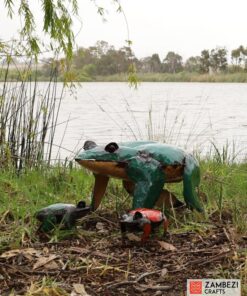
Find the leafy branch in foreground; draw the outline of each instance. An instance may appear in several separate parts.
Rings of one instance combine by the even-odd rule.
[[[40,3],[44,21],[43,26],[43,32],[51,37],[51,41],[58,45],[58,50],[62,49],[65,54],[67,58],[71,58],[73,49],[74,37],[72,29],[72,17],[78,14],[78,6],[76,0],[41,0]],[[19,6],[11,0],[5,0],[4,3],[7,11],[7,15],[12,19],[16,13],[16,8],[18,8],[17,12],[23,21],[23,24],[21,28],[21,36],[23,40],[27,42],[28,46],[29,53],[37,55],[40,51],[40,41],[36,35],[36,22],[28,1],[24,0],[20,1]]]

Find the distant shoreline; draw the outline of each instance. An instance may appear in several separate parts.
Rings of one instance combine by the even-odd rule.
[[[168,73],[136,73],[139,82],[198,82],[204,83],[202,82],[209,83],[247,83],[247,73],[228,73],[222,74],[224,73],[214,74],[202,74],[185,72],[176,73],[172,74]],[[74,79],[75,82],[128,82],[128,73],[117,74],[112,75],[89,77],[90,76],[79,77],[82,79]],[[8,81],[14,81],[12,82],[20,81],[17,76],[13,73],[14,74],[9,73]],[[41,82],[45,82],[49,81],[49,77],[45,77],[41,75],[37,77],[37,81]],[[0,77],[0,82],[4,82],[4,77]],[[62,83],[62,77],[58,77],[58,81]],[[34,75],[32,80],[34,82]]]
[[[232,83],[247,83],[247,73],[238,73],[216,74],[204,74],[192,73],[182,72],[180,73],[171,74],[167,73],[137,73],[137,77],[139,82],[210,82],[215,83],[219,82]],[[91,81],[96,82],[126,82],[128,79],[127,74],[115,74],[117,75],[105,76],[97,76]]]

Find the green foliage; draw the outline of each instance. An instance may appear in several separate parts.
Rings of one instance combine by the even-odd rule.
[[[80,200],[86,200],[88,205],[90,202],[90,196],[93,184],[93,176],[87,174],[82,168],[70,168],[62,166],[57,166],[50,168],[44,166],[40,169],[36,170],[28,170],[18,176],[9,170],[0,171],[0,204],[1,202],[0,214],[2,219],[4,213],[8,216],[9,224],[5,224],[5,228],[9,233],[5,232],[0,235],[0,250],[10,247],[18,247],[24,234],[35,239],[35,232],[37,228],[37,222],[34,217],[34,213],[41,208],[54,203],[61,202],[73,203],[74,204]],[[201,173],[202,177],[200,191],[204,193],[204,203],[206,214],[203,219],[207,222],[207,217],[217,215],[221,217],[228,215],[229,219],[233,219],[235,226],[241,233],[246,233],[247,193],[247,164],[230,163],[218,162],[218,156],[214,159],[214,152],[206,158],[200,160]],[[109,185],[102,205],[109,209],[121,211],[129,208],[131,200],[123,189],[121,184],[116,180],[112,180]],[[197,221],[202,223],[202,216],[191,212],[188,216],[185,212],[186,224],[193,223],[192,228],[194,229]],[[169,184],[169,189],[177,195],[181,194],[181,183],[177,184]],[[183,221],[177,221],[181,226],[184,225]]]
[[[209,50],[204,50],[201,52],[200,63],[200,69],[201,73],[209,73],[210,63],[210,57]]]
[[[241,68],[245,70],[247,69],[247,49],[246,47],[245,49],[243,45],[240,45],[237,49],[233,49],[231,52],[231,55],[232,63],[236,68],[236,69],[240,67]]]
[[[18,176],[9,170],[1,171],[0,177],[1,209],[2,213],[8,210],[10,210],[17,219],[22,218],[29,214],[33,215],[38,209],[53,203],[60,202],[76,203],[78,201],[83,199],[89,202],[88,198],[90,195],[93,179],[80,169],[71,169],[59,166],[51,168],[44,166],[40,169],[34,170],[28,170]],[[28,212],[26,210],[26,205],[29,204]]]
[[[137,86],[138,80],[143,81],[182,82],[247,82],[245,63],[243,56],[245,50],[241,45],[239,50],[242,50],[241,59],[242,63],[238,62],[228,66],[226,57],[227,51],[225,48],[217,48],[210,50],[203,50],[200,56],[191,56],[183,65],[181,56],[173,52],[169,52],[163,62],[161,62],[159,55],[155,53],[151,56],[140,59],[137,59],[129,46],[118,49],[104,41],[98,41],[95,45],[87,48],[78,48],[73,54],[72,60],[70,62],[66,59],[48,59],[43,62],[42,67],[36,69],[37,79],[41,81],[47,81],[52,73],[57,72],[57,81],[119,81],[128,82],[132,85]],[[10,53],[11,47],[7,48],[3,45],[2,49],[6,55],[5,63],[8,63],[12,67],[6,72],[4,68],[0,73],[0,80],[5,80],[5,75],[9,80],[13,79],[16,80],[20,79],[22,69],[13,67],[19,62],[19,58],[13,58]],[[38,52],[38,45],[35,39],[33,41],[32,50]],[[16,46],[20,53],[22,49],[22,46]],[[28,71],[26,75],[32,75],[32,71]]]
[[[43,164],[43,162],[51,163],[51,158],[54,138],[59,110],[61,102],[63,89],[60,95],[56,92],[57,86],[57,72],[55,67],[48,77],[50,80],[45,91],[43,97],[39,96],[36,83],[37,74],[30,64],[21,71],[10,72],[10,64],[11,60],[9,59],[7,66],[2,72],[3,83],[0,93],[1,100],[0,105],[0,169],[11,169],[17,173],[19,173],[24,169],[37,167]],[[21,83],[14,82],[10,83],[12,79],[20,81]]]
[[[210,60],[210,64],[212,71],[217,72],[222,72],[226,71],[227,67],[227,50],[224,48],[217,48],[212,50],[211,49]]]
[[[201,64],[200,65],[201,60],[200,62],[200,58],[199,56],[193,57],[193,56],[189,58],[188,58],[186,62],[184,67],[185,71],[192,73],[194,72],[195,74],[195,72],[199,73],[200,72],[200,68]]]
[[[36,170],[27,170],[18,176],[10,170],[1,170],[0,175],[0,216],[2,220],[5,216],[5,232],[0,234],[0,250],[7,248],[17,248],[21,245],[23,237],[26,236],[35,240],[35,235],[37,228],[37,221],[34,217],[36,211],[50,204],[61,202],[76,204],[79,200],[86,200],[89,204],[89,198],[92,186],[92,176],[88,176],[83,170],[74,168],[74,169],[58,166],[50,168],[45,166]]]
[[[44,23],[43,24],[43,32],[51,38],[51,42],[54,42],[55,46],[51,45],[53,48],[56,47],[58,51],[62,50],[65,54],[67,58],[71,59],[73,50],[74,37],[72,29],[72,23],[73,25],[72,17],[78,14],[78,8],[76,0],[42,0],[36,4],[41,6],[40,8],[43,14]],[[27,50],[30,54],[34,54],[36,57],[40,51],[41,42],[36,35],[36,21],[32,12],[29,5],[28,1],[21,1],[17,4],[10,0],[5,0],[5,6],[9,17],[13,19],[15,8],[19,5],[17,10],[20,17],[23,21],[23,24],[21,28],[21,36],[23,40],[27,42]]]
[[[136,62],[139,71],[145,73],[149,73],[162,72],[162,64],[159,55],[155,53],[151,57],[147,57],[140,60]]]
[[[179,55],[171,51],[169,52],[168,52],[163,62],[163,72],[172,73],[174,73],[181,72],[183,68],[182,63],[182,57]]]

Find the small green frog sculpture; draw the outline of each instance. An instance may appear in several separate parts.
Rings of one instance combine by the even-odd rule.
[[[53,204],[44,208],[43,208],[36,213],[35,216],[41,223],[39,230],[43,232],[49,232],[54,229],[55,225],[59,224],[63,225],[65,229],[71,229],[75,224],[77,220],[83,217],[89,213],[91,209],[86,204],[84,201],[80,201],[76,206],[72,204],[59,203]]]
[[[92,195],[92,210],[96,210],[100,204],[108,183],[110,177],[122,179],[123,185],[128,192],[133,195],[133,209],[140,208],[152,208],[165,196],[167,197],[163,188],[166,183],[183,181],[183,194],[187,207],[201,212],[203,210],[198,197],[197,188],[200,182],[200,172],[197,160],[190,154],[178,147],[151,141],[139,141],[119,143],[111,142],[105,146],[97,145],[92,141],[86,141],[84,144],[84,150],[74,159],[81,165],[94,173],[95,179],[95,183]],[[180,202],[173,198],[174,205]]]

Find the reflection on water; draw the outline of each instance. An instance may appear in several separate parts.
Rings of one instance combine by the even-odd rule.
[[[126,83],[83,83],[81,87],[77,89],[75,95],[67,91],[64,98],[59,118],[59,122],[70,120],[68,124],[58,125],[56,141],[59,145],[64,135],[62,146],[67,149],[77,151],[82,147],[85,140],[91,139],[99,143],[106,143],[112,141],[121,141],[152,138],[181,146],[191,151],[195,149],[204,152],[208,150],[212,140],[218,147],[234,141],[238,151],[245,156],[247,144],[247,84],[209,83],[142,83],[137,90],[130,89]],[[61,158],[72,156],[68,151],[61,149],[59,153]]]

